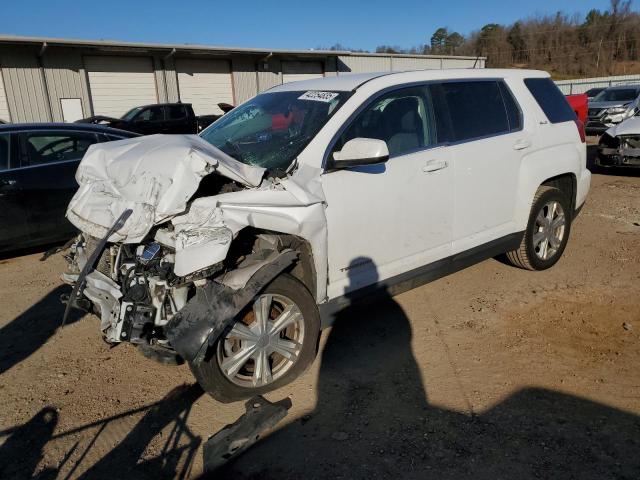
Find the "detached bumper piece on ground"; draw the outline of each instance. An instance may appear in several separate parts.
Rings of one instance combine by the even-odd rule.
[[[205,472],[213,472],[217,470],[232,458],[244,451],[258,441],[263,433],[272,428],[285,417],[293,404],[289,397],[274,403],[268,401],[261,396],[257,396],[245,403],[246,412],[235,423],[228,425],[208,439],[203,448],[203,462]]]

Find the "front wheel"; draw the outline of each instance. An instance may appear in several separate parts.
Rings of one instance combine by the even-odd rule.
[[[508,260],[515,266],[530,270],[543,270],[551,267],[559,260],[566,246],[570,232],[571,220],[570,202],[562,191],[556,188],[548,186],[540,186],[535,195],[527,227],[519,248],[506,254]]]
[[[204,361],[198,364],[190,364],[192,372],[205,391],[218,400],[228,402],[249,398],[275,389],[287,384],[303,373],[315,358],[320,328],[320,318],[314,298],[302,283],[288,274],[282,274],[269,284],[238,317],[235,322],[221,336],[211,349]]]

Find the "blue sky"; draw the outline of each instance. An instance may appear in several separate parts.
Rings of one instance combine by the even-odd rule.
[[[517,0],[427,0],[380,0],[350,1],[322,0],[314,3],[288,0],[270,1],[159,0],[84,0],[12,0],[4,2],[0,11],[0,33],[5,34],[170,43],[182,43],[265,48],[305,48],[328,47],[338,42],[349,47],[373,50],[378,45],[384,44],[408,47],[428,42],[433,31],[442,25],[465,34],[489,22],[508,23],[537,14],[552,14],[560,9],[568,13],[578,13],[582,16],[591,8],[607,9],[609,0],[577,0],[521,2]]]

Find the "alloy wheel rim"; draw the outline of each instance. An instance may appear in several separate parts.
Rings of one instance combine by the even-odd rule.
[[[297,362],[301,352],[304,339],[304,323],[302,313],[295,303],[286,296],[273,294],[262,294],[255,299],[251,309],[240,319],[233,326],[218,344],[217,353],[218,364],[224,376],[234,384],[247,388],[258,388],[272,383],[287,373]]]
[[[556,201],[548,201],[542,208],[537,215],[533,235],[533,245],[534,251],[537,257],[542,260],[548,260],[554,256],[558,251],[564,238],[566,227],[566,220],[564,211],[560,203]]]

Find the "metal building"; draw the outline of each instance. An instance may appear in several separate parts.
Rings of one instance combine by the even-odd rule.
[[[454,68],[484,68],[485,58],[477,57],[385,54],[369,54],[344,51],[304,50],[277,50],[242,48],[227,48],[191,45],[151,44],[125,42],[73,40],[29,37],[0,36],[0,119],[13,122],[72,121],[92,115],[120,116],[132,107],[146,104],[179,101],[193,104],[196,114],[219,113],[217,103],[224,102],[236,105],[273,86],[286,82],[317,77],[362,72]]]

